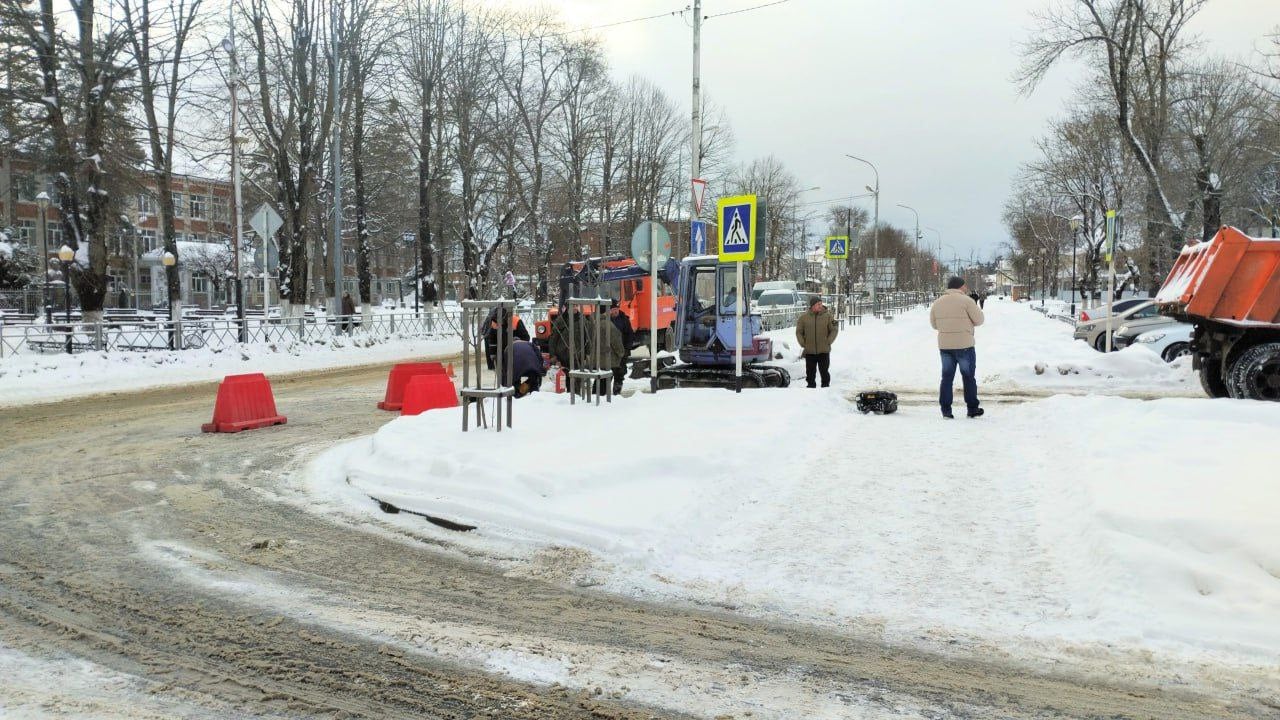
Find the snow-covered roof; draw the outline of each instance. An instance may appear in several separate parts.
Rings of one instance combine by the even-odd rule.
[[[204,259],[212,261],[224,261],[228,259],[231,251],[230,247],[221,243],[186,241],[176,241],[179,263],[183,260]],[[165,251],[162,246],[142,254],[142,259],[160,261]]]

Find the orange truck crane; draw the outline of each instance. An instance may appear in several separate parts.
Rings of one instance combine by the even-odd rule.
[[[639,266],[633,258],[613,257],[568,262],[563,265],[559,277],[560,305],[572,297],[603,297],[618,300],[620,311],[627,316],[634,331],[632,346],[628,351],[647,343],[652,325],[650,295],[652,291],[650,274]],[[676,317],[674,297],[671,290],[660,280],[657,310],[658,348],[670,350],[673,339],[671,329]],[[549,312],[547,320],[536,322],[536,336],[544,340],[550,336],[550,326],[558,312],[558,307],[553,307]]]
[[[1280,401],[1280,239],[1251,238],[1233,227],[1223,227],[1211,240],[1184,248],[1155,299],[1162,313],[1193,325],[1193,365],[1199,372],[1202,385],[1209,396]]]

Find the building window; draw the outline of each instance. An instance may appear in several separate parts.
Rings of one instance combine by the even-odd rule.
[[[186,239],[191,242],[203,242],[204,238],[198,233],[189,233]]]
[[[138,231],[139,250],[142,254],[154,250],[158,247],[158,236],[155,230],[144,229]]]
[[[229,210],[228,201],[225,196],[215,195],[211,195],[211,219],[216,222],[229,222]]]
[[[155,197],[149,193],[138,193],[137,200],[137,209],[139,214],[151,215],[153,216],[158,214],[158,205]]]
[[[171,197],[173,205],[174,218],[186,217],[185,196],[181,193],[172,193]]]
[[[201,195],[191,194],[189,197],[189,217],[193,219],[206,219],[207,203],[208,201],[206,197]]]
[[[48,222],[46,229],[48,246],[52,249],[61,247],[63,243],[63,228],[61,222]]]
[[[35,220],[18,220],[15,229],[17,233],[17,238],[21,243],[29,245],[38,241],[37,224]]]
[[[36,194],[38,194],[36,180],[34,174],[18,174],[13,177],[13,182],[19,201],[34,202]]]
[[[202,275],[193,275],[191,278],[191,291],[197,293],[208,293],[209,289],[209,282],[208,278]]]

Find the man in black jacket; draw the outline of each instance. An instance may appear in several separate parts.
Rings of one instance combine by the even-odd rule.
[[[624,355],[618,365],[613,368],[613,394],[621,394],[626,371],[626,363],[632,349],[634,341],[634,332],[628,316],[620,310],[618,299],[612,299],[609,312],[611,321],[621,334],[624,351]]]
[[[530,341],[530,335],[522,320],[512,317],[509,310],[496,308],[489,314],[485,324],[485,350],[488,369],[493,370],[495,366],[495,359],[499,348],[500,336],[499,329],[505,324],[511,324],[513,331],[513,338],[519,340]]]

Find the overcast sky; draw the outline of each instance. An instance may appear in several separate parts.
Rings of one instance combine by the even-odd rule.
[[[874,180],[870,169],[843,156],[847,153],[863,156],[880,168],[882,220],[910,228],[914,216],[896,203],[912,205],[920,212],[922,224],[940,229],[944,241],[965,257],[972,251],[988,258],[1005,240],[1000,211],[1019,163],[1034,158],[1034,140],[1064,107],[1071,87],[1086,75],[1083,66],[1063,66],[1029,98],[1020,97],[1009,79],[1018,65],[1017,46],[1032,25],[1030,10],[1044,7],[1050,0],[793,0],[775,6],[705,21],[702,38],[702,88],[726,109],[735,134],[738,161],[774,154],[807,186],[822,187],[805,197],[822,201],[860,192]],[[668,91],[686,110],[690,104],[691,29],[683,18],[666,17],[592,31],[603,40],[616,77],[641,74]],[[1211,0],[1191,28],[1206,41],[1207,50],[1253,61],[1267,34],[1280,25],[1280,0]],[[486,0],[491,5],[557,7],[569,27],[588,27],[685,8],[692,0]],[[770,0],[703,0],[704,16],[756,6]]]

